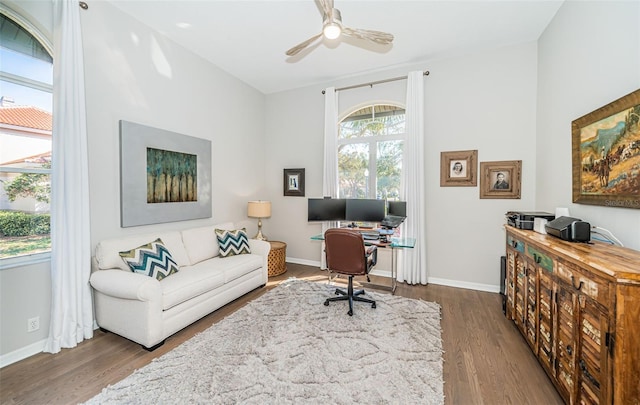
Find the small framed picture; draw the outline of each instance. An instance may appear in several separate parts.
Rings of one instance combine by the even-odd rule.
[[[515,161],[506,161],[484,162],[480,162],[480,174],[481,178],[480,191],[480,199],[521,199],[521,169],[522,161],[518,160]]]
[[[440,187],[463,186],[477,186],[477,150],[468,150],[466,151],[457,151],[441,152],[441,170]]]
[[[284,169],[284,196],[296,196],[305,197],[305,171],[304,167],[299,169]]]

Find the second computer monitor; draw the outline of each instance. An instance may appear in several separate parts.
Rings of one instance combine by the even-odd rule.
[[[388,201],[388,215],[396,216],[405,217],[407,216],[406,211],[407,206],[406,201]]]
[[[362,222],[380,222],[385,216],[385,201],[376,199],[346,199],[346,211],[345,216],[347,221]]]

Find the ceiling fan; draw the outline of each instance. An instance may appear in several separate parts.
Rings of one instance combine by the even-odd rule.
[[[370,41],[382,45],[390,44],[395,37],[391,34],[372,30],[354,29],[343,26],[342,21],[341,14],[339,10],[333,7],[333,0],[317,0],[323,11],[323,28],[322,32],[304,41],[288,50],[285,55],[294,56],[310,45],[323,35],[328,39],[336,39],[342,35]]]

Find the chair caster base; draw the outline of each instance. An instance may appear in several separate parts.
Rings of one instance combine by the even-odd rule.
[[[329,306],[329,300],[327,300],[324,302],[324,306]]]
[[[376,303],[373,303],[371,307],[374,308],[376,308]]]
[[[353,311],[349,310],[351,311],[347,311],[349,312],[347,313],[349,316],[353,316]]]

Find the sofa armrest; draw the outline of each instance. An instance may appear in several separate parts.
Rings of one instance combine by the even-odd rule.
[[[117,269],[112,270],[102,270],[94,272],[90,278],[90,283],[93,288],[103,294],[118,298],[127,299],[132,299],[142,301],[149,301],[157,299],[161,299],[161,286],[157,279],[143,275],[131,272],[127,272]]]
[[[252,254],[256,254],[264,256],[267,259],[271,248],[271,244],[266,241],[259,240],[255,239],[249,239],[249,246]]]

